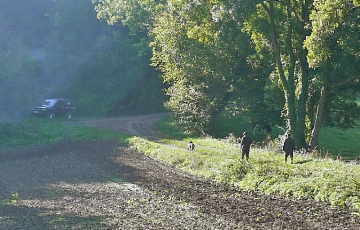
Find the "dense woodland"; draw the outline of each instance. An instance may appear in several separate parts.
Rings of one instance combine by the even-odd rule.
[[[1,120],[7,120],[27,116],[31,114],[33,106],[38,105],[46,98],[59,97],[65,97],[72,98],[77,106],[79,116],[129,114],[142,112],[152,112],[162,110],[164,98],[162,90],[163,84],[158,71],[149,65],[150,61],[150,49],[143,42],[144,34],[140,33],[136,34],[130,33],[128,29],[120,25],[110,26],[105,22],[97,19],[92,2],[88,0],[37,0],[36,2],[24,0],[4,1],[0,9],[0,102],[2,106],[0,113]]]
[[[3,109],[0,114],[3,119],[26,114],[34,104],[47,97],[70,97],[77,103],[79,113],[86,115],[114,115],[158,111],[165,107],[173,112],[178,122],[189,132],[211,134],[214,120],[218,115],[246,116],[252,124],[286,124],[288,130],[293,133],[298,147],[316,147],[320,128],[324,126],[337,126],[345,129],[354,126],[359,118],[360,66],[360,0],[336,0],[306,1],[290,0],[283,1],[267,0],[115,0],[39,0],[35,3],[23,0],[3,2],[0,12],[0,90]]]

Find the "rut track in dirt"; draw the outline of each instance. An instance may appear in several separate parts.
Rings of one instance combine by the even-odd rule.
[[[116,141],[96,140],[98,141],[69,141],[52,144],[37,145],[5,149],[0,152],[0,200],[11,200],[10,194],[18,193],[17,203],[4,202],[0,207],[0,229],[360,229],[360,220],[349,209],[332,207],[326,203],[300,200],[293,200],[256,193],[241,191],[233,187],[222,184],[221,185],[189,175],[173,167],[164,164],[126,146],[122,146]],[[162,135],[156,131],[156,122],[168,114],[157,114],[122,118],[100,119],[92,119],[76,122],[77,125],[85,125],[114,130],[130,135],[134,135],[155,140]]]

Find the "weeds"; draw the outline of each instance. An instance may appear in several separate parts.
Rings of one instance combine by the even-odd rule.
[[[1,202],[3,203],[8,204],[14,204],[18,202],[20,198],[19,199],[19,194],[16,192],[15,192],[11,194],[11,198],[7,199],[5,199]]]

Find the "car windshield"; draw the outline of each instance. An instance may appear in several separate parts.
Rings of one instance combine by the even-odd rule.
[[[48,99],[44,101],[43,104],[43,105],[48,106],[54,106],[56,102],[56,100],[52,99]]]

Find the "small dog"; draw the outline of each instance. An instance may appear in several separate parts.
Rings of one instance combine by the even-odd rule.
[[[188,150],[190,151],[194,151],[195,145],[191,140],[188,144]]]

